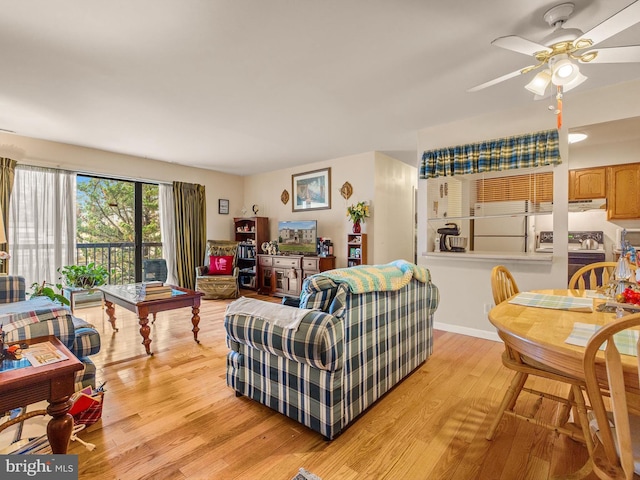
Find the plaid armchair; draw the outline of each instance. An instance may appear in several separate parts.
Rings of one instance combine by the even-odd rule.
[[[88,357],[99,352],[101,343],[99,332],[90,324],[83,320],[72,315],[68,309],[46,297],[35,297],[29,300],[25,300],[25,278],[20,276],[0,276],[0,323],[5,334],[5,342],[9,343],[42,336],[55,335],[84,365],[84,370],[76,372],[75,381],[77,391],[87,386],[95,387],[96,367]]]
[[[224,322],[230,351],[227,357],[227,383],[239,395],[244,395],[273,409],[332,439],[378,399],[423,363],[432,354],[432,335],[433,315],[439,303],[438,288],[431,282],[428,270],[423,268],[420,278],[414,276],[389,290],[362,288],[369,291],[357,292],[358,288],[342,281],[338,276],[345,271],[364,272],[364,266],[319,273],[305,279],[300,297],[300,309],[307,309],[297,328],[282,327],[279,319],[269,319],[266,313],[256,313],[245,307],[231,308],[236,304],[245,304],[249,300],[260,309],[265,302],[253,299],[240,299],[229,304]],[[282,317],[290,317],[296,308],[287,305],[269,304],[268,313],[281,311]],[[374,275],[384,266],[365,266]]]
[[[239,242],[222,240],[207,240],[207,257],[205,261],[205,265],[196,267],[196,291],[204,293],[203,299],[214,299],[237,298],[239,294],[238,278],[239,270],[237,266],[237,254]],[[215,268],[223,263],[216,264],[211,262],[222,262],[224,259],[224,266],[221,268]],[[230,261],[230,265],[225,264]]]

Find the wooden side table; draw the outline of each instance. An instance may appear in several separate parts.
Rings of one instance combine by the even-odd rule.
[[[66,454],[74,423],[73,418],[68,412],[72,404],[69,398],[75,393],[75,372],[82,370],[85,366],[54,336],[48,336],[25,340],[21,342],[31,345],[48,341],[68,358],[51,364],[36,367],[28,366],[0,372],[0,411],[4,412],[44,400],[48,401],[47,413],[52,417],[47,426],[47,435],[53,454]]]

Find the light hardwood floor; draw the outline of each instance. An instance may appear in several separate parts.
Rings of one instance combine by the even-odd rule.
[[[101,307],[78,309],[76,314],[95,324],[102,334],[102,351],[93,358],[98,367],[98,382],[107,381],[103,419],[78,435],[97,446],[92,452],[73,441],[69,452],[79,455],[80,479],[291,479],[302,466],[325,480],[398,479],[546,479],[578,470],[587,459],[586,449],[578,443],[516,419],[504,418],[493,442],[483,438],[511,375],[501,364],[502,343],[436,331],[433,356],[330,443],[318,434],[252,400],[237,398],[225,382],[225,358],[227,350],[223,325],[224,310],[228,301],[203,300],[198,346],[191,337],[190,309],[160,313],[151,329],[153,357],[146,356],[134,315],[117,306],[119,332],[114,333]],[[556,404],[524,394],[517,408],[527,410],[538,406],[545,419],[552,422]],[[253,292],[241,291],[244,296],[254,296]],[[536,379],[538,388],[546,380]]]

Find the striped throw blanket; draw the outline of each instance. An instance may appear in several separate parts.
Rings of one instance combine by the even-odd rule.
[[[398,290],[409,284],[414,277],[419,281],[426,283],[430,281],[430,274],[428,269],[403,260],[397,260],[388,264],[382,265],[364,265],[327,271],[317,275],[326,276],[337,283],[345,283],[353,293],[363,293],[375,291],[387,291]]]

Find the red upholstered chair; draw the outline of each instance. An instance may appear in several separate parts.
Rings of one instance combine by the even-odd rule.
[[[239,271],[237,265],[238,242],[234,241],[220,240],[207,240],[207,256],[205,260],[205,265],[196,267],[196,291],[204,293],[204,299],[210,299],[237,298],[239,294],[238,277]]]

